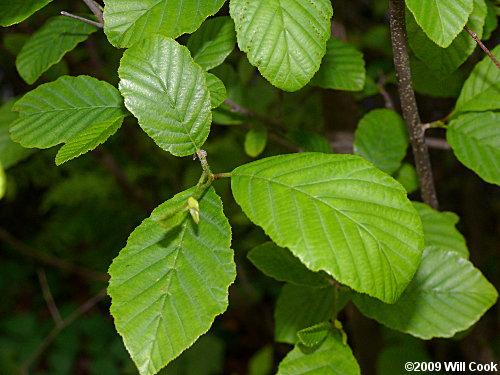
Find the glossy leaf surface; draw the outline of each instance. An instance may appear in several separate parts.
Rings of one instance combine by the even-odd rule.
[[[233,171],[231,180],[233,195],[247,216],[255,223],[262,227],[275,243],[282,247],[287,247],[312,271],[324,270],[342,283],[387,302],[395,302],[411,279],[418,266],[423,246],[423,236],[420,218],[408,199],[404,188],[392,178],[358,156],[346,155],[332,155],[317,153],[300,153],[267,158],[238,167]]]
[[[28,93],[15,103],[13,109],[21,114],[11,127],[12,139],[25,147],[48,148],[61,143],[66,143],[76,139],[83,134],[87,134],[88,129],[105,122],[116,121],[120,124],[127,112],[123,106],[123,100],[118,91],[114,87],[107,83],[88,76],[82,76],[74,77],[64,76],[55,81],[39,86]],[[106,139],[100,138],[96,145],[102,142]]]
[[[482,112],[480,113],[471,113],[461,116],[450,123],[447,129],[447,139],[458,159],[466,166],[471,169],[487,182],[500,185],[500,113],[496,112]]]
[[[326,50],[326,43],[330,36],[330,19],[333,13],[331,4],[329,0],[311,0],[306,2],[297,0],[230,0],[230,12],[236,26],[238,44],[240,49],[246,53],[250,63],[258,68],[262,75],[277,87],[287,91],[295,91],[306,85],[318,70]]]
[[[176,225],[167,225],[164,218],[180,208],[194,192],[194,188],[177,195],[154,210],[150,217],[142,222],[130,236],[125,247],[113,262],[109,270],[111,277],[108,292],[112,299],[111,312],[114,317],[117,330],[122,335],[127,349],[142,375],[155,374],[188,347],[209,329],[215,317],[225,311],[228,303],[228,287],[235,279],[235,266],[231,248],[231,229],[222,209],[222,202],[213,189],[209,189],[202,197],[197,196],[200,206],[200,221],[197,226],[186,211],[178,212]]]
[[[96,31],[98,28],[87,23],[67,17],[57,16],[50,20],[33,34],[24,45],[16,60],[16,66],[18,71],[21,76],[27,83],[32,84],[47,70],[53,65],[60,61],[65,54],[75,48],[77,44],[87,39],[88,35]]]
[[[314,85],[324,88],[351,91],[360,91],[364,88],[366,75],[365,64],[362,53],[352,46],[338,39],[332,38],[327,43],[327,49],[319,70],[316,74],[311,82]]]
[[[199,65],[195,64],[187,48],[178,44],[175,40],[158,35],[144,40],[133,46],[125,52],[121,61],[119,70],[120,82],[119,88],[125,99],[125,106],[138,118],[140,126],[159,146],[177,156],[184,156],[192,154],[202,146],[209,134],[211,121],[211,100],[204,71]]]
[[[325,287],[331,285],[327,276],[322,273],[316,273],[309,270],[287,249],[282,248],[271,242],[267,242],[252,249],[247,256],[252,263],[261,271],[268,276],[280,281],[285,281],[297,285],[315,287]]]
[[[326,338],[318,347],[312,348],[308,348],[300,344],[296,345],[292,351],[287,354],[280,364],[277,375],[301,375],[305,374],[316,375],[360,375],[360,368],[349,346],[343,344],[340,334],[331,329]]]
[[[53,0],[23,0],[9,1],[8,0],[0,2],[0,26],[9,26],[21,22],[46,5]]]
[[[196,32],[192,34],[188,40],[187,46],[191,53],[195,62],[207,70],[209,70],[223,63],[227,56],[231,53],[235,46],[236,42],[235,25],[230,17],[225,16],[210,19],[204,22],[200,28]]]
[[[444,77],[449,75],[455,71],[459,66],[463,64],[472,53],[477,46],[476,42],[469,34],[466,30],[462,30],[459,34],[447,48],[442,48],[429,39],[427,36],[416,22],[412,14],[409,11],[406,18],[407,22],[408,40],[413,51],[420,60],[426,64],[426,66],[434,71],[438,77]],[[487,11],[485,0],[474,0],[474,7],[467,24],[470,29],[475,31],[479,39],[481,39]]]
[[[378,109],[370,112],[361,119],[355,132],[354,153],[375,164],[378,168],[387,173],[391,174],[398,170],[401,165],[403,159],[406,155],[409,142],[407,130],[404,121],[400,115],[394,111],[386,109]]]
[[[498,294],[496,290],[476,268],[466,259],[456,252],[445,251],[435,247],[427,247],[424,251],[420,268],[411,283],[397,302],[391,305],[386,304],[364,295],[357,295],[353,297],[355,303],[362,313],[393,329],[401,331],[423,339],[429,339],[435,337],[452,337],[455,333],[465,330],[475,323],[497,300]]]
[[[161,34],[172,38],[176,38],[185,33],[190,33],[196,30],[207,17],[216,13],[222,6],[226,0],[105,0],[104,17],[105,22],[104,29],[110,43],[117,47],[129,47],[141,40],[155,34]]]
[[[436,246],[447,251],[455,251],[465,258],[469,258],[469,253],[465,239],[461,233],[455,228],[460,218],[455,214],[451,212],[440,212],[433,209],[428,205],[418,202],[412,202],[421,217],[424,231],[425,245],[428,246]]]
[[[454,113],[456,114],[461,112],[476,111],[496,110],[500,109],[500,71],[489,57],[485,56],[482,61],[477,64],[465,83],[458,99]],[[500,60],[500,46],[497,47],[491,51],[496,58]]]
[[[474,0],[406,0],[406,4],[414,16],[416,21],[431,40],[441,47],[445,48],[449,46],[461,31],[467,22],[472,11]]]

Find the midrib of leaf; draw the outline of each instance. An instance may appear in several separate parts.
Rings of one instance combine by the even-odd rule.
[[[107,109],[105,108],[114,109],[121,109],[121,106],[88,106],[86,107],[66,107],[61,109],[41,110],[39,111],[41,112],[31,113],[23,113],[23,117],[34,116],[38,116],[41,114],[55,112],[72,111],[77,110],[81,110],[96,109],[100,108]],[[31,107],[32,108],[39,110],[39,108]],[[29,107],[31,106],[27,106],[25,107]]]
[[[167,84],[163,80],[160,74],[156,71],[153,65],[150,60],[146,60],[136,56],[136,58],[145,62],[149,65],[153,74],[158,80],[163,90],[171,108],[173,109],[175,116],[175,121],[180,124],[184,132],[183,134],[187,135],[194,147],[195,147],[198,151],[199,147],[192,137],[191,133],[184,123],[184,118],[179,112],[176,105],[176,102],[170,95]],[[194,92],[194,87],[193,85],[189,91],[188,103],[193,96]],[[181,71],[178,75],[182,77],[182,75],[184,68],[184,64],[181,64]],[[179,90],[181,85],[178,85],[177,90]],[[177,96],[178,92],[174,95]]]
[[[259,179],[267,182],[269,187],[272,183],[286,187],[293,191],[301,193],[310,198],[315,202],[319,202],[331,209],[337,214],[340,214],[352,222],[357,225],[357,231],[361,227],[364,231],[367,234],[374,240],[378,248],[386,261],[386,264],[390,265],[391,268],[395,268],[402,273],[403,273],[399,266],[390,262],[387,253],[383,246],[381,246],[381,241],[363,224],[359,222],[341,210],[333,206],[317,197],[310,194],[294,186],[291,186],[276,180],[259,176],[236,173],[233,172],[233,174],[244,177]],[[325,180],[325,182],[330,181],[341,181],[345,180],[366,182],[364,180],[354,179],[344,179],[339,179]],[[347,238],[340,220],[336,216],[339,226],[347,241]],[[399,238],[394,236],[390,233],[378,228],[382,231],[392,237],[406,244],[406,243]],[[394,274],[390,272],[391,277],[396,285],[397,283]],[[323,225],[322,229],[326,237],[328,237],[327,232],[326,233]],[[299,221],[299,225],[302,233],[302,221]],[[372,204],[379,205],[385,208],[387,207],[379,204],[370,202]],[[275,217],[273,208],[273,222]],[[360,238],[364,241],[360,232]],[[353,252],[349,251],[351,255],[351,257]],[[369,259],[368,254],[366,254],[368,260]],[[276,178],[283,175],[273,177]],[[297,173],[297,170],[292,171]],[[345,197],[340,199],[346,199]],[[349,244],[349,241],[345,242]],[[264,169],[259,172],[262,172]]]

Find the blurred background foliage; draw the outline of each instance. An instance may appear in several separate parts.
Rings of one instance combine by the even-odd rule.
[[[148,215],[151,209],[179,192],[196,184],[200,174],[199,163],[188,158],[175,158],[160,149],[142,132],[133,118],[128,117],[121,129],[103,147],[58,167],[53,164],[56,149],[27,151],[7,168],[7,193],[0,206],[0,375],[19,374],[37,353],[28,373],[36,375],[78,374],[105,375],[137,373],[114,327],[109,311],[109,300],[106,296],[61,331],[46,348],[42,345],[55,325],[42,291],[49,289],[63,319],[80,310],[84,304],[106,286],[106,272],[112,260],[124,246],[130,232]],[[397,102],[387,15],[387,0],[335,0],[333,34],[346,39],[364,53],[368,75],[365,90],[356,94],[307,86],[295,94],[281,92],[262,79],[241,53],[234,51],[223,65],[213,70],[226,84],[230,99],[284,126],[270,130],[258,121],[242,118],[223,106],[216,111],[210,136],[205,146],[212,170],[223,173],[251,160],[263,149],[262,156],[305,150],[352,152],[353,133],[360,118],[368,111],[385,105],[380,86]],[[213,375],[217,374],[262,375],[274,373],[278,362],[291,347],[273,343],[273,308],[282,285],[258,272],[245,257],[249,250],[267,240],[264,233],[249,222],[232,199],[228,181],[220,180],[214,185],[224,201],[224,209],[233,227],[233,246],[238,267],[237,281],[230,289],[229,311],[217,318],[211,331],[160,374],[165,375]],[[363,317],[350,305],[340,315],[364,374],[404,374],[403,363],[408,360],[449,361],[472,360],[485,363],[500,357],[499,312],[498,305],[490,310],[473,329],[451,340],[434,339],[426,343],[386,329]],[[461,218],[459,228],[466,237],[473,262],[494,285],[499,285],[498,237],[500,202],[497,190],[460,165],[449,150],[433,148],[431,153],[441,209],[456,212]],[[83,2],[56,0],[23,23],[0,30],[0,136],[13,117],[9,110],[13,99],[34,88],[26,84],[16,73],[15,59],[26,39],[50,18],[65,10],[77,13],[86,11]],[[47,72],[36,84],[52,81],[63,74],[90,75],[118,85],[117,72],[121,51],[110,46],[101,30],[92,35]],[[434,121],[448,115],[464,79],[483,54],[477,51],[453,78],[450,85],[439,85],[426,69],[415,68],[419,104],[423,121]],[[415,184],[414,171],[408,164],[399,173],[409,186]],[[493,34],[487,44],[493,46],[498,43],[499,35]],[[431,130],[432,137],[443,138],[442,129]],[[228,14],[227,3],[218,14]],[[410,196],[418,201],[418,193]]]

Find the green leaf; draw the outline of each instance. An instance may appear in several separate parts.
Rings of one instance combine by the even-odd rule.
[[[322,343],[326,338],[330,332],[332,327],[331,322],[322,322],[317,324],[299,331],[297,333],[300,343],[307,347],[313,347],[318,345]]]
[[[378,109],[370,112],[361,119],[355,134],[354,149],[354,153],[362,157],[371,162],[381,170],[389,174],[396,172],[400,167],[403,159],[406,155],[409,142],[408,134],[405,123],[399,114],[394,111],[387,109]]]
[[[6,177],[1,160],[0,163],[0,199],[1,199],[5,196],[6,188]]]
[[[254,354],[249,361],[248,368],[248,375],[269,375],[273,369],[273,349],[272,345],[266,345]]]
[[[11,138],[25,147],[48,148],[61,143],[67,143],[74,140],[78,142],[77,138],[81,136],[88,138],[90,129],[101,123],[111,121],[120,123],[126,114],[120,94],[114,87],[107,83],[88,76],[81,76],[75,77],[63,76],[57,80],[40,86],[28,93],[15,103],[13,110],[20,112],[20,117],[11,126]],[[95,141],[96,146],[104,140],[100,138]]]
[[[319,70],[314,77],[311,84],[324,88],[352,91],[360,91],[364,88],[366,76],[365,63],[363,58],[363,54],[354,47],[338,39],[332,38],[327,43],[327,49]]]
[[[497,291],[475,267],[466,259],[456,252],[450,252],[434,247],[427,247],[424,251],[420,268],[411,283],[396,303],[392,305],[385,304],[365,295],[354,295],[354,302],[363,314],[374,319],[390,328],[407,333],[422,339],[429,339],[435,337],[452,337],[455,333],[465,330],[477,322],[482,315],[494,304],[498,296]]]
[[[94,149],[98,146],[103,143],[119,129],[123,121],[123,117],[104,121],[91,126],[80,133],[74,138],[69,141],[59,149],[55,159],[56,165],[60,165],[89,151]]]
[[[18,113],[10,111],[16,100],[11,100],[3,104],[0,108],[0,161],[4,168],[7,169],[30,155],[34,151],[21,147],[19,144],[12,141],[9,132],[9,127],[18,117]]]
[[[235,23],[239,48],[246,53],[250,63],[258,68],[262,75],[277,87],[287,91],[294,91],[298,90],[307,84],[318,70],[326,50],[326,43],[330,36],[330,21],[333,11],[329,0],[312,0],[305,2],[297,0],[230,0],[230,13]]]
[[[289,250],[279,247],[272,242],[267,242],[252,249],[247,256],[252,263],[261,271],[268,276],[280,281],[285,281],[297,285],[315,287],[325,287],[330,285],[328,277],[321,273],[315,273],[306,268]]]
[[[216,108],[220,106],[225,100],[227,95],[225,86],[223,82],[219,78],[213,74],[205,72],[205,76],[208,89],[210,93],[211,105],[212,108]]]
[[[129,47],[142,39],[149,37],[155,34],[161,34],[168,37],[175,38],[185,33],[191,33],[197,29],[208,16],[216,14],[226,0],[143,0],[139,1],[133,0],[105,0],[104,17],[104,31],[111,44],[117,47]]]
[[[34,33],[24,45],[16,60],[16,66],[18,71],[21,76],[27,83],[32,84],[46,71],[53,65],[59,62],[65,54],[75,48],[77,44],[87,39],[89,35],[97,30],[97,27],[81,21],[67,17],[57,16],[50,19],[47,23]]]
[[[483,36],[482,40],[489,40],[494,30],[496,30],[498,23],[497,13],[496,10],[498,6],[489,1],[486,1],[487,9],[487,14],[484,27]]]
[[[298,130],[287,134],[287,138],[296,144],[304,151],[309,152],[313,152],[332,153],[333,151],[331,143],[324,137],[316,133],[302,130]]]
[[[287,354],[280,364],[277,375],[360,375],[360,368],[349,346],[343,344],[340,334],[333,330],[331,330],[319,347],[313,349],[305,347],[300,344],[296,345],[292,351]]]
[[[4,1],[0,2],[0,26],[6,27],[17,23],[21,22],[46,5],[53,0],[17,0],[15,1]]]
[[[469,253],[465,239],[461,233],[457,230],[455,226],[459,221],[459,217],[455,214],[451,212],[440,212],[433,209],[428,205],[418,202],[413,202],[413,205],[416,209],[421,217],[424,231],[425,245],[428,246],[436,246],[446,251],[455,251],[465,258],[469,258]]]
[[[481,178],[490,183],[500,185],[500,113],[496,112],[483,112],[481,113],[471,113],[461,116],[456,119],[451,121],[447,129],[447,139],[457,158],[466,166],[478,174]]]
[[[441,75],[432,70],[423,62],[415,57],[413,55],[410,61],[411,66],[412,78],[414,88],[418,93],[434,97],[453,98],[458,98],[464,82],[467,77],[465,73],[461,70],[456,70],[450,74],[445,75]]]
[[[161,371],[161,375],[214,375],[222,372],[224,364],[224,342],[219,338],[209,333],[202,336],[187,350],[179,357],[169,364],[168,367]]]
[[[454,113],[455,115],[462,112],[473,111],[495,110],[500,109],[500,71],[489,57],[485,56],[482,61],[478,63],[466,81],[459,96]],[[496,58],[500,60],[500,45],[491,51]]]
[[[406,22],[407,21],[408,40],[411,48],[418,58],[439,77],[444,77],[448,76],[461,66],[472,53],[477,46],[477,44],[467,31],[463,30],[460,33],[447,48],[442,48],[437,45],[431,40],[427,36],[418,25],[410,12],[407,12]],[[487,12],[487,8],[484,0],[474,0],[474,7],[467,24],[470,29],[477,33],[480,40],[483,33],[483,29]]]
[[[247,132],[245,137],[244,146],[245,151],[247,155],[254,158],[260,155],[264,150],[266,146],[267,142],[267,132],[265,128],[259,129],[253,129]]]
[[[125,106],[138,118],[140,126],[159,146],[177,156],[184,156],[192,154],[203,145],[209,134],[211,121],[211,98],[206,82],[205,73],[200,66],[194,63],[187,48],[182,46],[172,39],[158,35],[143,40],[126,51],[123,56],[118,72],[121,80],[119,87],[121,92],[125,99]]]
[[[285,284],[282,289],[277,301],[274,314],[275,320],[275,341],[280,342],[294,344],[298,342],[297,332],[303,329],[324,321],[331,319],[335,312],[335,287],[333,286],[322,288],[307,287],[290,284]]]
[[[466,24],[469,17],[473,10],[474,0],[406,0],[406,4],[414,16],[416,21],[431,40],[441,47],[445,48],[449,46],[461,31]]]
[[[204,22],[200,28],[196,32],[192,34],[188,40],[187,46],[191,53],[195,62],[207,70],[209,70],[223,63],[226,58],[234,49],[236,41],[236,36],[234,23],[230,17],[225,16],[210,19]]]
[[[130,236],[125,247],[113,262],[109,270],[111,276],[108,292],[112,299],[111,311],[118,331],[123,337],[127,349],[142,375],[155,374],[183,351],[194,343],[198,337],[209,329],[215,317],[226,310],[228,302],[228,287],[235,279],[235,266],[231,248],[231,229],[223,213],[221,200],[211,187],[202,197],[196,196],[200,206],[200,221],[198,225],[193,222],[186,211],[182,212],[183,219],[177,226],[167,227],[161,224],[163,217],[184,204],[196,191],[192,188],[177,195],[154,210],[150,217],[142,222]]]
[[[412,278],[418,266],[423,246],[423,236],[420,218],[408,199],[404,188],[389,176],[358,156],[314,153],[300,153],[267,158],[238,167],[233,171],[231,180],[233,195],[247,216],[264,230],[278,246],[289,248],[308,268],[314,271],[324,270],[340,282],[358,291],[369,294],[386,302],[395,302]]]
[[[419,189],[420,184],[416,170],[414,166],[408,163],[403,163],[399,170],[394,174],[394,178],[405,188],[408,194],[412,193]]]

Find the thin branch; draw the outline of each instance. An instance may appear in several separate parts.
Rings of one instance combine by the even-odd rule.
[[[44,298],[45,299],[50,313],[57,327],[62,324],[64,324],[56,304],[55,303],[47,281],[46,274],[42,267],[37,270],[37,273],[40,284]]]
[[[96,17],[100,23],[102,25],[99,27],[103,27],[104,21],[103,16],[103,12],[99,4],[92,0],[83,0],[88,7]]]
[[[97,22],[75,15],[65,11],[61,11],[60,13],[63,17],[64,16],[76,19],[81,21],[95,26],[101,28],[103,28],[103,22]]]
[[[254,118],[258,120],[271,128],[278,129],[282,131],[286,130],[283,125],[265,116],[264,116],[257,112],[253,111],[238,104],[228,99],[226,99],[223,103],[229,106],[232,112],[240,114],[244,116]]]
[[[379,92],[382,96],[384,98],[385,106],[388,109],[395,110],[395,106],[391,96],[390,95],[385,89],[385,85],[387,81],[387,77],[383,74],[382,76],[377,84],[377,86],[379,90]]]
[[[438,209],[438,205],[437,194],[435,189],[430,158],[427,145],[425,141],[425,131],[422,127],[412,83],[405,19],[405,4],[404,0],[390,0],[390,13],[391,35],[394,57],[394,61],[398,83],[399,92],[403,114],[407,126],[415,160],[417,173],[420,181],[422,198],[425,203],[429,204],[433,208]]]
[[[0,239],[22,254],[32,258],[44,264],[48,265],[70,272],[77,274],[83,277],[105,282],[109,279],[108,275],[81,267],[58,258],[41,252],[26,245],[8,232],[0,227]]]
[[[56,324],[46,337],[44,339],[35,351],[31,355],[23,364],[21,368],[21,374],[28,375],[30,366],[34,363],[37,359],[49,346],[57,337],[61,332],[64,329],[72,323],[78,318],[87,312],[99,302],[106,296],[106,289],[102,289],[98,294],[94,296],[89,299],[70,315],[59,324]]]
[[[464,26],[464,28],[471,36],[483,50],[486,53],[499,69],[500,69],[500,64],[499,62],[491,52],[482,42],[479,38],[477,34],[472,31],[468,26]]]
[[[258,120],[262,123],[267,126],[270,131],[268,134],[269,139],[295,152],[302,152],[303,150],[299,147],[293,143],[287,140],[284,135],[287,129],[281,124],[269,118],[249,109],[238,104],[228,99],[224,100],[224,104],[228,105],[233,113],[237,113],[247,117],[254,118]]]

